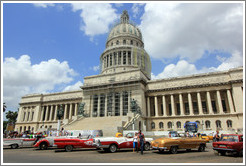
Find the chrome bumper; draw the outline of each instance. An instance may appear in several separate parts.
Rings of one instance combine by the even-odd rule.
[[[166,150],[167,150],[167,147],[158,147],[152,146],[152,149],[159,150],[159,149]]]

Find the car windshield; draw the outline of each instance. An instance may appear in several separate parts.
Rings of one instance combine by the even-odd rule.
[[[228,135],[223,136],[221,137],[221,141],[225,141],[234,142],[238,142],[238,136]]]
[[[201,134],[201,136],[206,136],[206,134]]]

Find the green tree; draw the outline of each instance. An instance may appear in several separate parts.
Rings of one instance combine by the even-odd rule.
[[[3,103],[3,111],[4,113],[7,107],[5,103]]]
[[[8,121],[3,121],[3,131],[5,131],[7,127]]]
[[[8,111],[6,114],[6,119],[7,117],[9,124],[11,122],[15,123],[17,119],[18,113],[19,112]]]

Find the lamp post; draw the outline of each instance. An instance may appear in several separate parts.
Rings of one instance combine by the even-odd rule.
[[[58,120],[57,129],[57,136],[59,136],[60,127],[61,123],[61,118],[64,114],[63,105],[59,105],[57,113]]]

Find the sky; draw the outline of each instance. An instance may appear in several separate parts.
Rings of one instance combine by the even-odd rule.
[[[114,23],[118,21],[123,10],[127,10],[131,20],[140,28],[144,39],[145,49],[151,58],[152,68],[151,79],[159,79],[204,73],[221,71],[225,71],[236,67],[243,66],[244,60],[244,52],[243,48],[244,44],[244,13],[243,3],[224,3],[226,2],[214,3],[209,2],[203,3],[159,2],[137,3],[94,3],[90,2],[84,3],[55,3],[3,3],[2,10],[3,15],[2,26],[2,64],[3,102],[5,102],[8,110],[17,111],[21,97],[28,94],[61,92],[65,91],[78,90],[83,84],[83,77],[100,74],[99,65],[99,57],[104,50],[108,34]]]

